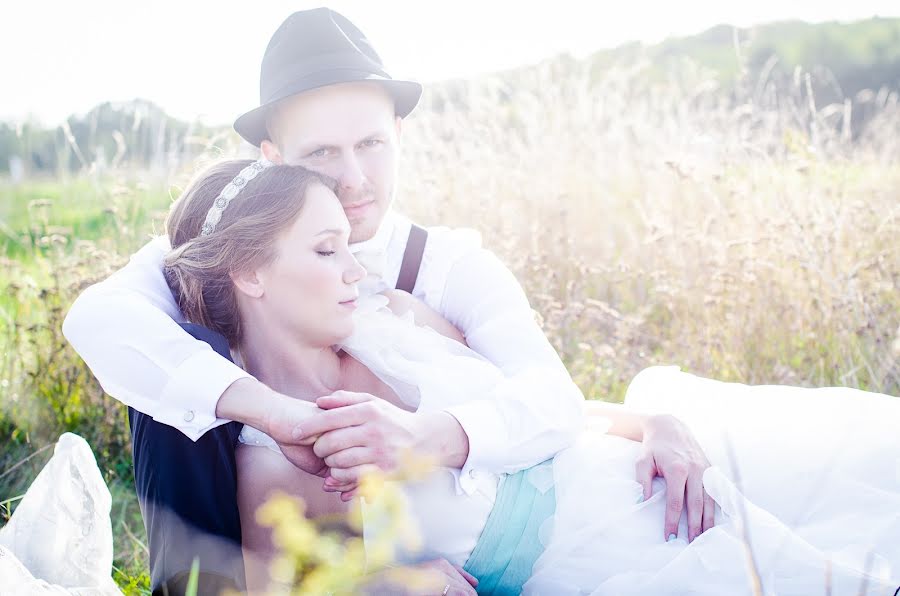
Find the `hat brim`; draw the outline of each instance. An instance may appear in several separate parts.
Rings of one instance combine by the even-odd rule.
[[[402,118],[407,116],[416,106],[421,96],[422,87],[418,82],[390,79],[371,73],[360,71],[332,71],[307,78],[295,85],[296,88],[287,90],[282,97],[267,103],[238,117],[234,123],[234,130],[251,145],[258,146],[269,137],[266,125],[267,114],[272,107],[289,98],[304,92],[331,85],[343,83],[367,81],[377,82],[385,88],[394,99],[396,115]]]

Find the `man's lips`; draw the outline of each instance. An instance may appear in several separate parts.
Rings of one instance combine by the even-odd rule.
[[[347,204],[342,206],[345,212],[349,212],[358,211],[374,203],[374,199],[367,199],[369,200],[360,201],[353,203]]]

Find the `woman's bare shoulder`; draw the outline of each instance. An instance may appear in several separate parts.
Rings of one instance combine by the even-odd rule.
[[[401,290],[391,289],[382,293],[388,300],[388,308],[396,315],[403,316],[412,311],[415,322],[419,325],[427,326],[431,328],[445,336],[465,344],[465,339],[462,333],[442,315],[424,303],[407,292]]]

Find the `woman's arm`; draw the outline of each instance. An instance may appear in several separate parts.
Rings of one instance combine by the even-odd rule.
[[[281,492],[304,500],[305,508],[304,513],[308,519],[326,518],[345,519],[352,508],[359,507],[357,503],[342,502],[338,495],[322,490],[323,478],[300,471],[282,455],[264,447],[241,444],[235,451],[238,475],[238,491],[237,498],[240,515],[242,540],[247,587],[250,593],[263,593],[272,586],[269,571],[270,563],[278,551],[272,540],[272,528],[259,524],[256,518],[257,510],[273,496]]]

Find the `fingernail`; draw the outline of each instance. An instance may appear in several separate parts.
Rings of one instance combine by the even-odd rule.
[[[303,433],[301,427],[297,426],[293,429],[292,434],[292,439],[296,440],[302,437]]]
[[[667,542],[670,542],[676,539],[677,537],[675,533],[673,533],[668,536]]]
[[[637,496],[636,503],[640,503],[643,502],[644,498],[642,493]]]

